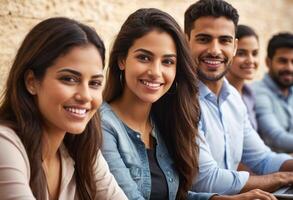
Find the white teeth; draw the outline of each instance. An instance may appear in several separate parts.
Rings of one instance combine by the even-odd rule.
[[[208,64],[216,65],[221,64],[221,61],[217,61],[205,60],[204,62]]]
[[[86,109],[73,108],[69,107],[65,109],[68,111],[76,114],[77,114],[81,115],[86,113]]]
[[[141,82],[145,85],[151,87],[158,87],[162,84],[158,83],[154,83],[143,80]]]

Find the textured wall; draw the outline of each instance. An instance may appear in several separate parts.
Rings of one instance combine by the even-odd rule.
[[[183,25],[183,14],[187,7],[195,1],[187,0],[149,0],[145,1],[141,0],[0,0],[0,90],[2,89],[12,62],[18,47],[26,34],[35,24],[44,19],[55,16],[67,16],[81,21],[95,27],[97,31],[105,41],[107,49],[109,49],[114,38],[119,30],[121,25],[128,15],[139,8],[146,7],[156,7],[168,12],[178,21],[180,25]],[[261,65],[258,76],[258,79],[265,70],[264,61],[266,44],[271,35],[280,31],[293,31],[293,0],[228,0],[233,6],[237,8],[240,14],[240,23],[248,24],[255,28],[260,35],[261,55]]]

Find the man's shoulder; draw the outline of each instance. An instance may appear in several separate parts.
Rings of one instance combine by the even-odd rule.
[[[239,106],[242,105],[243,101],[241,95],[237,89],[229,83],[227,85],[229,93],[228,100],[227,98],[228,103],[238,104]]]
[[[255,81],[251,84],[252,87],[251,88],[254,93],[259,95],[260,94],[268,94],[275,93],[272,88],[272,81],[268,74],[265,74],[265,75],[261,80]]]

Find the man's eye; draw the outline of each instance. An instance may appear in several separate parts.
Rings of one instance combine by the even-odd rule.
[[[278,63],[285,64],[287,63],[287,60],[285,59],[279,59],[278,61],[280,62]]]
[[[196,38],[196,41],[200,43],[205,43],[209,41],[209,39],[204,37],[198,37],[200,38]]]
[[[223,38],[222,40],[221,38],[221,43],[225,43],[224,44],[228,43],[232,43],[232,39],[227,38]]]

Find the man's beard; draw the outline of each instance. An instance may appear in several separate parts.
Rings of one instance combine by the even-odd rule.
[[[281,89],[286,89],[292,86],[293,86],[293,80],[289,81],[286,81],[282,80],[282,76],[286,74],[286,75],[289,74],[293,77],[293,72],[288,70],[282,70],[278,72],[277,71],[277,75],[276,73],[271,73],[271,76],[272,78]]]

